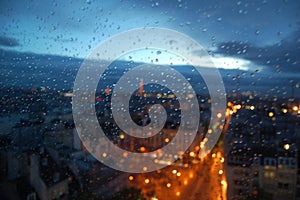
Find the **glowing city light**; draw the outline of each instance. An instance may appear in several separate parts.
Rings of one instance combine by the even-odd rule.
[[[229,101],[227,104],[228,107],[232,107],[233,105],[233,103]]]
[[[290,146],[289,144],[285,144],[284,147],[285,150],[289,150]]]
[[[189,154],[191,157],[195,157],[196,154],[194,152],[190,152]]]
[[[147,151],[146,150],[146,149],[143,145],[141,148],[140,146],[140,151],[143,152]]]
[[[283,109],[282,110],[283,113],[287,113],[289,111],[285,108]]]
[[[129,176],[128,180],[129,179],[131,181],[135,178],[133,176]]]
[[[188,181],[186,180],[184,180],[184,185],[187,185],[188,183]]]
[[[224,163],[225,160],[224,157],[221,157],[220,160],[221,163]]]

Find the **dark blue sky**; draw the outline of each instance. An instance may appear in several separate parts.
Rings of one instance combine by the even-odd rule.
[[[0,2],[0,48],[20,52],[31,52],[39,54],[51,54],[84,58],[100,43],[111,36],[133,28],[146,27],[150,26],[170,28],[186,34],[196,40],[214,55],[216,66],[222,68],[237,68],[250,71],[257,71],[268,74],[274,78],[283,78],[294,81],[299,83],[300,71],[300,0],[260,0],[246,1],[196,0],[192,1],[184,0],[165,1],[161,0],[152,1],[128,0],[115,0],[105,1],[87,0],[77,1],[73,0],[57,1],[53,0],[45,1],[34,0],[30,1],[4,0]]]
[[[154,26],[170,28],[184,33],[192,37],[208,49],[215,49],[219,43],[241,41],[261,47],[274,45],[290,36],[300,28],[300,2],[296,0],[292,1],[275,0],[271,1],[262,0],[258,1],[218,1],[214,0],[186,1],[182,0],[170,1],[143,1],[135,0],[101,1],[89,0],[41,1],[37,0],[29,1],[7,1],[0,2],[0,27],[1,33],[0,44],[15,50],[85,57],[94,46],[113,35],[134,28],[149,26]],[[5,38],[12,42],[8,44]]]

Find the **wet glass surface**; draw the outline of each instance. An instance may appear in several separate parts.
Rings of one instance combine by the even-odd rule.
[[[7,1],[0,1],[0,199],[173,199],[300,199],[300,58],[300,2],[291,0],[273,1],[268,0],[240,1],[177,0],[171,1],[159,0],[65,1]]]

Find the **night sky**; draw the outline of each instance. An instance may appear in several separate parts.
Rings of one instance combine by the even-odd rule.
[[[173,29],[186,34],[194,39],[202,45],[213,55],[216,66],[220,68],[245,70],[251,73],[261,73],[257,76],[275,79],[284,79],[286,88],[291,87],[286,84],[296,84],[300,82],[300,1],[295,0],[225,1],[210,0],[190,1],[185,0],[167,1],[112,0],[108,1],[83,0],[79,1],[72,0],[60,1],[41,1],[37,0],[27,1],[8,1],[2,0],[0,4],[0,47],[3,51],[24,52],[30,52],[36,54],[44,54],[64,56],[79,58],[85,58],[100,43],[111,36],[133,28],[146,27],[161,27]],[[2,63],[5,59],[2,53],[1,57]],[[273,85],[279,83],[275,81]]]

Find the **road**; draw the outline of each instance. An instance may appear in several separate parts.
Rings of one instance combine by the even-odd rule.
[[[208,155],[204,160],[197,163],[184,166],[172,165],[157,171],[149,173],[132,175],[132,180],[130,180],[130,185],[137,188],[141,189],[144,195],[149,199],[157,199],[162,200],[166,199],[202,200],[226,200],[226,186],[227,186],[223,164],[225,162],[221,152]]]

